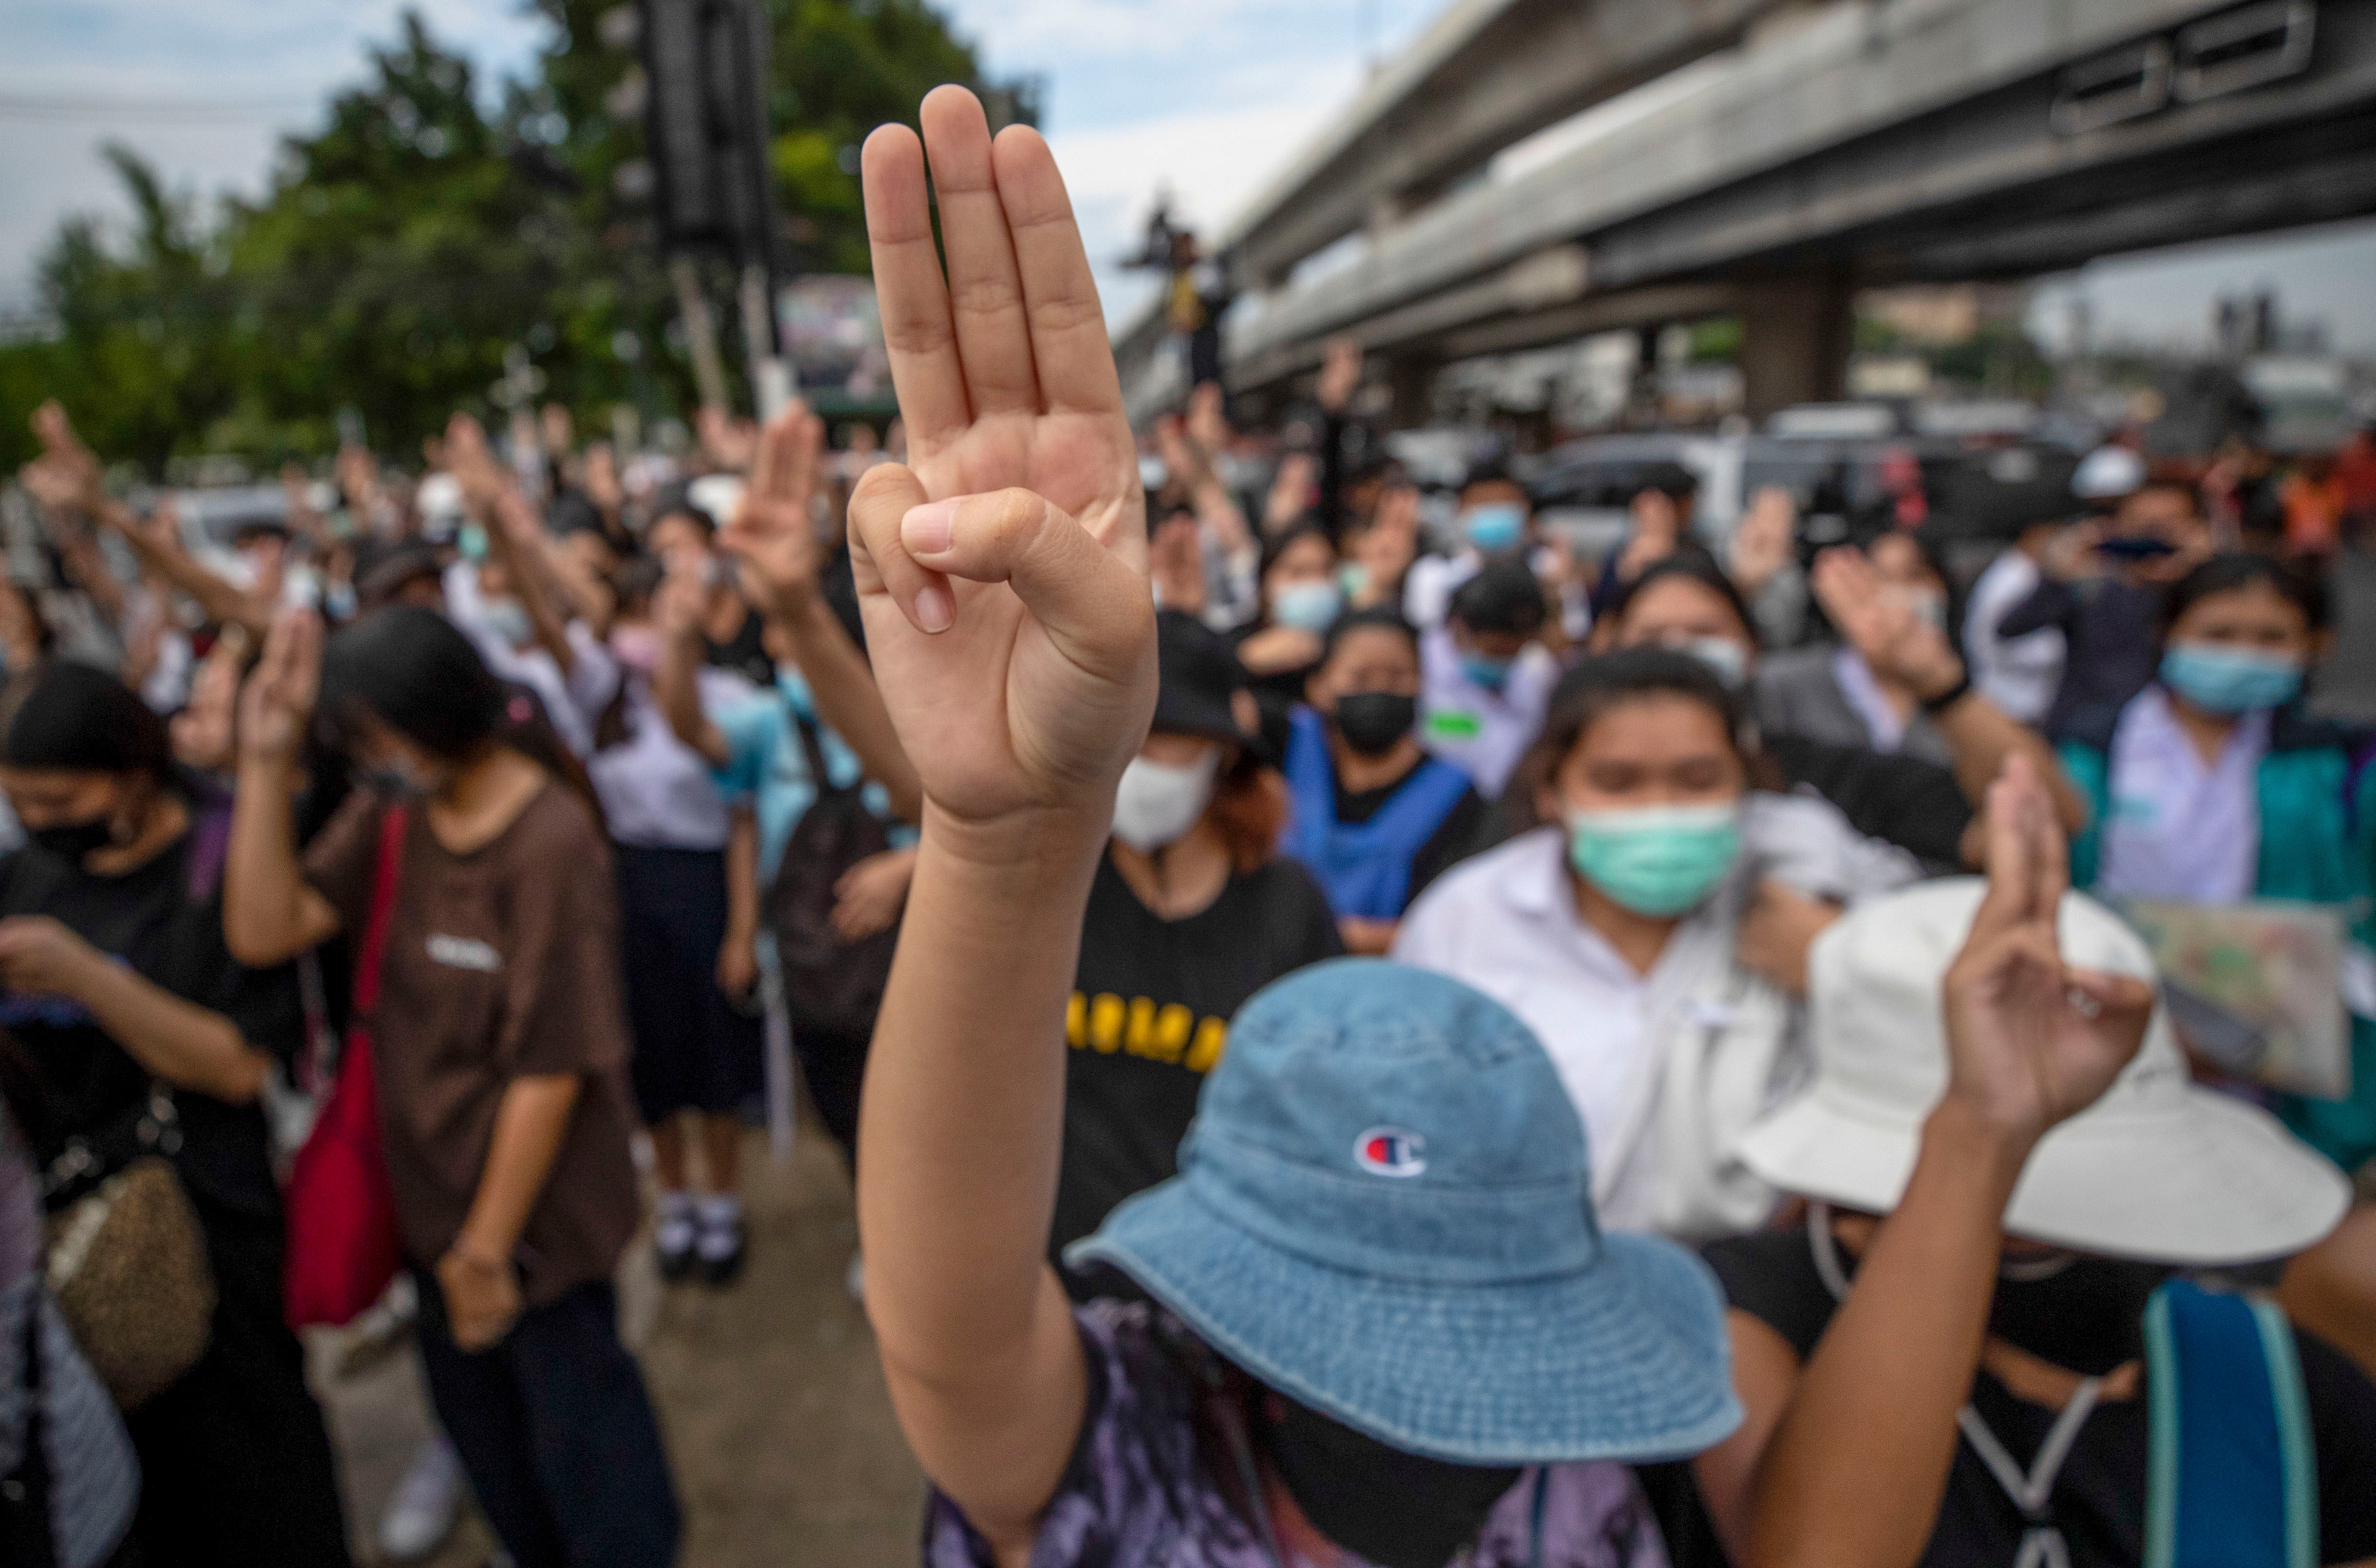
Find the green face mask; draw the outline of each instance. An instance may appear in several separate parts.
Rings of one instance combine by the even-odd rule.
[[[1611,899],[1638,914],[1657,918],[1679,915],[1705,899],[1738,859],[1740,846],[1739,805],[1733,804],[1570,812],[1567,816],[1570,861],[1575,871]]]

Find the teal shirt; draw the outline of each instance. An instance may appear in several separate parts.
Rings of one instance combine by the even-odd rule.
[[[2363,769],[2354,785],[2351,756],[2340,746],[2311,745],[2287,749],[2275,746],[2260,761],[2254,781],[2260,835],[2253,894],[2259,897],[2346,905],[2355,940],[2376,945],[2376,918],[2371,918],[2370,894],[2376,869],[2376,765]],[[2352,1090],[2347,1099],[2331,1100],[2280,1094],[2275,1108],[2291,1129],[2349,1172],[2376,1157],[2376,1022],[2352,1016]],[[2059,748],[2063,767],[2090,804],[2089,826],[2071,842],[2073,885],[2085,888],[2096,881],[2100,849],[2099,826],[2110,806],[2109,764],[2104,749],[2067,741]]]
[[[818,793],[791,710],[815,721],[815,711],[805,680],[795,671],[778,669],[777,689],[719,707],[707,715],[727,741],[728,757],[712,774],[729,802],[750,803],[760,829],[759,871],[763,887],[773,879],[790,837]],[[831,785],[843,790],[857,782],[863,771],[859,758],[833,731],[818,723],[820,744]],[[869,782],[864,796],[869,808],[886,819],[891,814],[887,792]],[[894,841],[913,841],[912,830],[895,829]]]

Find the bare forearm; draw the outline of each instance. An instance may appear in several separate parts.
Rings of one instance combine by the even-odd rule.
[[[123,538],[145,569],[197,602],[209,619],[243,624],[259,640],[267,633],[274,607],[257,595],[243,590],[180,551],[161,547],[135,525],[131,517],[112,501],[102,505],[100,520]]]
[[[248,1103],[259,1093],[267,1072],[267,1059],[250,1046],[230,1018],[176,996],[125,967],[94,955],[92,971],[76,994],[104,1032],[148,1071],[175,1086],[232,1103]]]
[[[482,527],[488,537],[491,551],[509,576],[540,645],[546,648],[564,673],[573,670],[576,657],[565,636],[565,622],[555,608],[555,583],[540,550],[521,547],[498,508],[482,513]]]
[[[241,759],[224,871],[223,912],[225,944],[235,959],[253,968],[283,962],[337,932],[338,922],[327,903],[305,883],[296,849],[292,803],[294,769],[285,759]]]
[[[757,932],[759,916],[758,871],[757,867],[759,834],[754,813],[747,806],[739,806],[731,812],[729,840],[726,848],[727,925],[731,939],[746,940]]]
[[[1034,840],[991,848],[928,812],[906,922],[877,1029],[862,1101],[858,1218],[868,1266],[868,1304],[907,1430],[927,1470],[985,1529],[1028,1523],[1052,1490],[1078,1428],[1087,1378],[1064,1294],[1045,1259],[1061,1152],[1064,1084],[1063,1011],[1075,973],[1084,903],[1103,826],[1052,821]]]
[[[1967,1397],[1979,1357],[2002,1241],[2001,1218],[2027,1149],[1942,1106],[1927,1122],[1915,1170],[1895,1213],[1880,1226],[1858,1269],[1855,1283],[1808,1363],[1754,1471],[1751,1568],[1912,1568],[1930,1535],[1957,1440],[1955,1412]]]
[[[897,736],[862,653],[822,596],[814,593],[771,607],[769,613],[793,644],[795,659],[808,685],[819,717],[856,754],[866,775],[882,785],[889,794],[894,813],[907,822],[921,821],[922,793],[916,771]]]
[[[505,1088],[498,1105],[490,1152],[469,1212],[456,1242],[456,1248],[489,1260],[509,1260],[550,1175],[568,1129],[581,1081],[574,1074],[515,1077]]]
[[[698,753],[715,767],[727,763],[729,749],[724,736],[709,719],[701,704],[695,672],[701,661],[697,634],[686,633],[667,636],[653,679],[653,697],[679,741]]]
[[[1984,803],[1990,785],[2001,775],[2006,758],[2017,753],[2030,756],[2054,801],[2057,817],[2066,834],[2080,832],[2085,825],[2085,807],[2049,745],[2037,731],[2013,719],[1984,695],[1971,692],[1932,718],[1949,747],[1959,785],[1976,805]]]

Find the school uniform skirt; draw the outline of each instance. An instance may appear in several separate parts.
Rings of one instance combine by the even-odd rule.
[[[640,1111],[647,1124],[683,1110],[735,1114],[756,1106],[763,1093],[763,1021],[720,992],[715,973],[728,918],[724,851],[614,845],[621,908],[625,988],[635,1047],[630,1074]]]

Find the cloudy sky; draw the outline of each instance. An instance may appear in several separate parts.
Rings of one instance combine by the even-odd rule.
[[[1096,256],[1114,259],[1130,246],[1158,184],[1170,187],[1179,212],[1202,226],[1223,223],[1356,89],[1371,58],[1409,41],[1442,0],[950,0],[946,7],[996,74],[1041,77],[1047,122]],[[176,186],[203,196],[260,184],[279,133],[310,124],[326,91],[360,75],[365,43],[393,37],[400,0],[13,0],[7,56],[0,65],[0,317],[28,306],[32,260],[69,211],[121,212],[123,203],[97,152],[111,138],[150,158]],[[2055,301],[2085,289],[2100,330],[2147,342],[2197,337],[2217,291],[2273,284],[2293,313],[2325,316],[2341,343],[2376,352],[2376,224],[2103,263],[2047,291],[2037,319],[2049,330],[2068,315]],[[492,74],[517,68],[535,42],[535,28],[503,0],[415,0],[439,37],[462,45]],[[1111,314],[1126,311],[1148,285],[1114,266],[1101,266]]]

